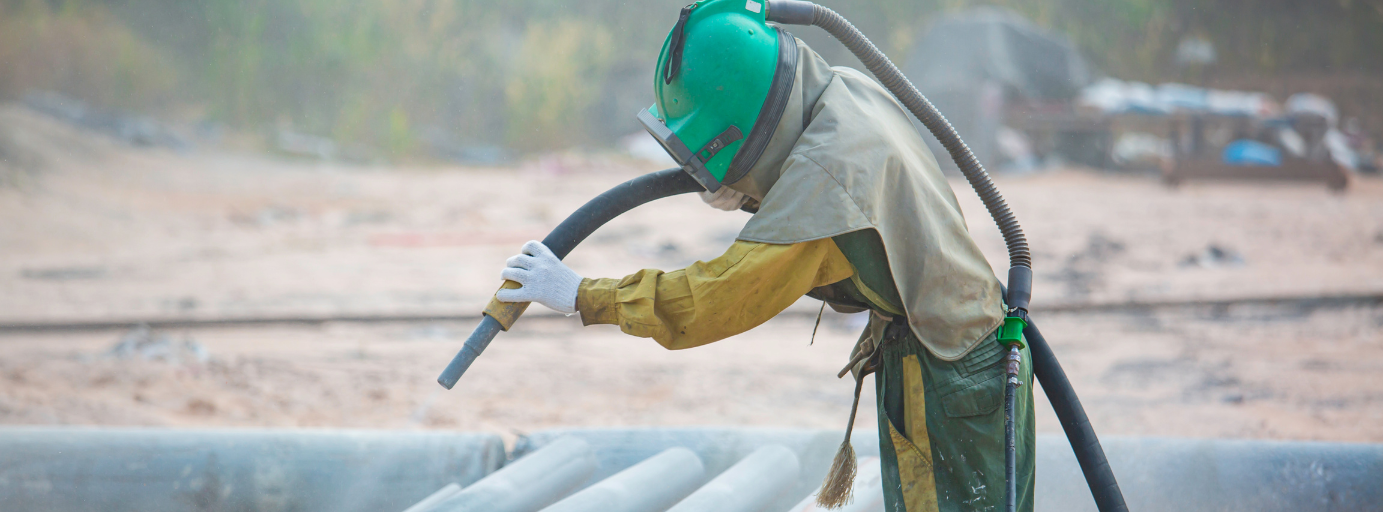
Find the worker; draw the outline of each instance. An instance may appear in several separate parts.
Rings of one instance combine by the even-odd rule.
[[[822,300],[840,312],[868,312],[869,321],[850,357],[856,379],[874,373],[886,509],[892,511],[997,510],[1005,504],[1004,349],[994,338],[1006,314],[999,281],[969,234],[955,195],[907,113],[885,89],[855,69],[829,66],[821,56],[780,28],[764,24],[753,0],[703,0],[685,8],[663,47],[655,70],[655,105],[639,116],[672,132],[663,145],[709,187],[702,199],[722,210],[757,209],[733,243],[722,256],[673,271],[645,269],[621,278],[585,279],[566,266],[543,243],[528,241],[500,275],[523,286],[498,292],[504,302],[537,302],[565,314],[578,313],[584,325],[613,324],[629,335],[649,338],[674,351],[722,340],[761,325],[805,295]],[[1019,511],[1032,511],[1034,475],[1032,386],[1023,385],[1016,405]],[[848,501],[852,469],[836,468],[817,501],[834,508]],[[678,146],[700,149],[677,156]],[[1025,368],[1020,379],[1031,382],[1030,370]]]

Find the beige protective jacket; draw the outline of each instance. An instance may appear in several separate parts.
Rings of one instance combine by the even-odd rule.
[[[800,40],[796,80],[784,112],[766,150],[744,179],[728,185],[759,200],[760,208],[738,235],[739,240],[775,244],[794,244],[872,228],[879,233],[913,333],[935,356],[946,361],[960,359],[1001,325],[1005,314],[998,279],[970,236],[953,192],[908,114],[884,87],[852,68],[832,67]]]

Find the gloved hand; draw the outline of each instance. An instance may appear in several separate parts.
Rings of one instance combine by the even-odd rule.
[[[713,207],[725,211],[732,211],[740,209],[745,203],[749,199],[747,195],[732,189],[727,186],[722,186],[714,193],[704,191],[700,193],[700,197],[704,202]]]
[[[539,241],[529,241],[522,247],[521,254],[512,257],[505,262],[507,266],[501,273],[502,278],[520,283],[522,287],[514,289],[501,289],[496,294],[497,299],[504,302],[537,302],[564,314],[576,313],[576,301],[580,284],[583,278],[561,262],[551,250]]]

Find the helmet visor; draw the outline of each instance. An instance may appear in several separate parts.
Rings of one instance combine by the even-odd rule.
[[[706,168],[704,164],[675,133],[652,113],[656,106],[652,106],[646,109],[641,109],[636,117],[647,131],[682,168],[686,172],[699,182],[707,191],[714,192],[720,188],[721,184]]]

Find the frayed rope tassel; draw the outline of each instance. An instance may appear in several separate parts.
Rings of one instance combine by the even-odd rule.
[[[858,375],[856,381],[854,399],[845,437],[836,455],[818,494],[816,502],[818,506],[827,509],[839,509],[853,500],[853,487],[858,468],[856,455],[850,441],[858,407],[862,383],[864,375]]]

